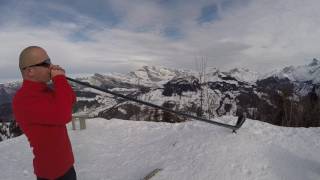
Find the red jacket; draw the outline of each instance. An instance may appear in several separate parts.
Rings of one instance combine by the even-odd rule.
[[[52,79],[54,87],[54,90],[49,88],[46,83],[42,83],[24,80],[21,88],[17,92],[13,100],[13,112],[16,120],[22,130],[28,138],[30,145],[33,149],[34,158],[33,162],[35,175],[42,178],[53,179],[65,174],[74,163],[74,159],[71,145],[66,128],[66,124],[72,120],[72,105],[77,100],[74,92],[63,75],[58,75]]]

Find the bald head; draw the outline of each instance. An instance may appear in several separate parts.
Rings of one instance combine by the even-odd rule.
[[[29,66],[34,65],[40,63],[49,58],[49,57],[44,49],[40,47],[36,46],[30,46],[26,48],[21,52],[21,53],[19,57],[19,67],[21,71],[25,68]]]

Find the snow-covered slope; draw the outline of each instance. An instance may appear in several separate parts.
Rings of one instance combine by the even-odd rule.
[[[200,122],[192,121],[176,124],[128,121],[114,119],[109,121],[102,119],[87,119],[87,129],[82,131],[69,131],[76,161],[75,165],[79,180],[139,180],[144,178],[147,174],[156,169],[163,169],[150,179],[155,180],[207,180],[211,179],[224,180],[320,180],[319,166],[320,162],[319,150],[320,146],[319,136],[320,128],[287,128],[275,126],[257,121],[248,120],[237,134],[232,134],[230,130]],[[6,180],[34,180],[31,151],[25,136],[0,142],[0,178]],[[235,121],[234,117],[227,116],[219,118],[222,121]]]

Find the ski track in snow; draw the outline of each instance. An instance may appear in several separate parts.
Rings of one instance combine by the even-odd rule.
[[[289,128],[279,127],[253,120],[247,120],[237,134],[233,134],[231,130],[201,122],[193,121],[177,124],[149,122],[142,122],[119,120],[96,119],[87,119],[87,130],[78,131],[72,131],[69,124],[68,127],[76,162],[75,166],[79,180],[140,180],[156,168],[163,169],[155,175],[151,180],[264,180],[315,180],[320,179],[320,142],[319,138],[320,128]],[[25,135],[16,138],[0,142],[0,179],[7,180],[31,180],[35,179],[32,166],[32,160],[33,156]],[[234,121],[235,117],[227,116],[219,120],[228,119]]]

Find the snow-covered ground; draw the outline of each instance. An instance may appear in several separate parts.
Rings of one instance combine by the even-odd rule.
[[[128,121],[121,120],[87,119],[87,130],[77,131],[72,131],[69,126],[69,134],[71,139],[76,160],[75,166],[79,180],[139,180],[155,169],[163,169],[150,179],[155,180],[316,180],[320,179],[320,128],[289,128],[279,127],[257,121],[247,120],[237,134],[233,134],[230,130],[201,122],[193,121],[177,124]],[[20,137],[0,142],[0,180],[31,180],[35,179],[32,166],[32,154],[25,136]],[[226,116],[219,119],[235,121],[234,117]]]

